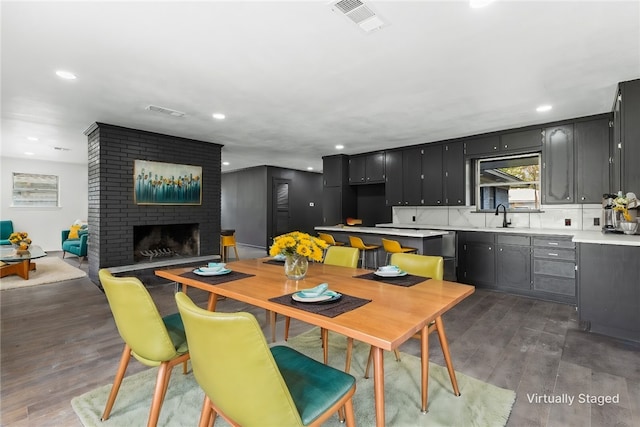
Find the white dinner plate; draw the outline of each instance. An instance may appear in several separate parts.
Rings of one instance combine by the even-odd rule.
[[[228,269],[224,268],[226,269],[221,269],[217,271],[203,271],[199,269],[197,269],[193,270],[193,273],[197,275],[204,276],[213,276],[224,275],[229,273],[233,270]]]
[[[292,299],[299,302],[311,303],[316,302],[325,302],[339,299],[342,295],[336,292],[332,292],[332,293],[315,297],[304,297],[296,293],[292,294]]]
[[[401,271],[375,271],[374,274],[381,277],[399,277],[406,276],[408,273],[404,271],[400,270]]]

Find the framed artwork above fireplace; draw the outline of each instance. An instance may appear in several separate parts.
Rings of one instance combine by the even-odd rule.
[[[202,205],[202,167],[198,166],[158,162],[142,160],[134,160],[134,200],[137,205]]]

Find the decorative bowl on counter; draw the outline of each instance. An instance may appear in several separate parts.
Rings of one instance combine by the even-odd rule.
[[[628,222],[624,221],[620,223],[620,226],[624,234],[630,235],[635,234],[638,228],[638,222]]]

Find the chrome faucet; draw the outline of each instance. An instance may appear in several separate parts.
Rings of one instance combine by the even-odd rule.
[[[501,203],[499,204],[498,204],[496,208],[495,215],[498,216],[500,207],[504,208],[503,209],[503,221],[502,226],[503,228],[507,228],[511,223],[511,221],[507,222],[507,209],[505,205]]]

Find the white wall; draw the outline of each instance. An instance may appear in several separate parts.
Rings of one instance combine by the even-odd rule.
[[[87,220],[88,214],[88,166],[76,164],[0,157],[0,219],[13,221],[15,231],[27,231],[34,244],[41,246],[46,251],[54,251],[61,250],[61,243],[60,238],[61,230],[66,229],[77,219]],[[12,193],[12,176],[13,172],[55,175],[59,176],[60,194],[60,207],[43,208],[11,207]]]

